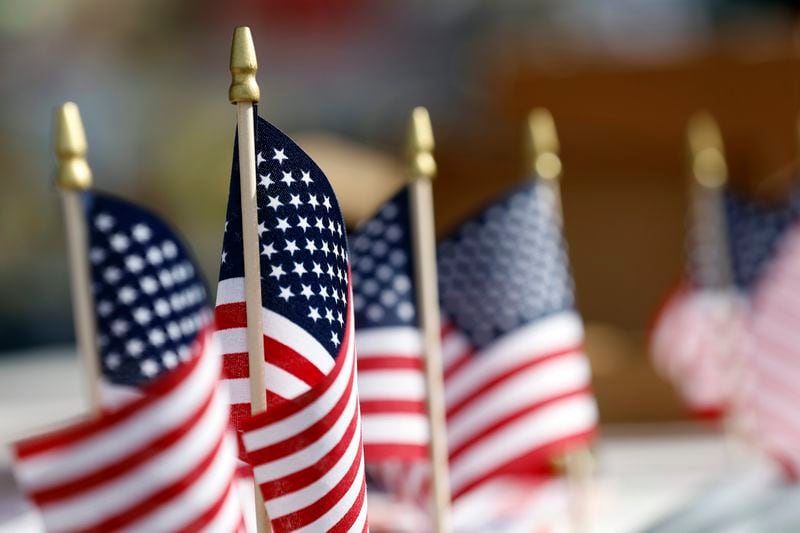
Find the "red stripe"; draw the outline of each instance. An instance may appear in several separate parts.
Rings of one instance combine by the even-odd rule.
[[[203,513],[194,520],[180,529],[180,533],[189,533],[201,531],[217,517],[228,499],[232,497],[238,501],[238,495],[234,494],[237,489],[234,484],[235,476],[235,470],[234,475],[226,481],[223,486],[227,486],[228,490],[224,491]],[[244,519],[240,512],[240,520]]]
[[[427,444],[375,443],[365,442],[364,447],[365,457],[368,464],[373,464],[391,460],[410,461],[419,461],[428,459],[428,449]]]
[[[223,330],[237,328],[247,328],[246,309],[246,303],[243,301],[218,305],[215,309],[215,318],[218,330]]]
[[[143,409],[161,400],[179,386],[197,367],[207,344],[213,325],[207,327],[198,335],[197,340],[193,348],[193,358],[176,369],[167,373],[152,384],[141,389],[144,396],[115,411],[103,413],[101,417],[72,425],[66,428],[18,442],[13,445],[16,457],[22,460],[38,454],[50,452],[57,448],[70,446],[93,437],[96,434],[110,429],[139,414]]]
[[[481,401],[484,394],[488,391],[497,386],[515,374],[522,371],[553,360],[562,357],[578,352],[582,350],[582,346],[575,346],[537,355],[533,355],[518,365],[513,367],[485,382],[476,388],[470,390],[469,394],[461,401],[451,406],[448,406],[447,413],[447,419],[456,415],[470,404],[476,401]]]
[[[358,426],[358,412],[356,411],[353,415],[343,435],[327,454],[314,464],[301,470],[296,471],[289,475],[260,484],[265,501],[282,495],[290,493],[308,486],[317,481],[329,471],[343,455],[347,447],[355,437]],[[298,443],[297,450],[305,448],[309,443]],[[258,466],[263,463],[254,463]]]
[[[306,358],[291,348],[270,337],[264,336],[264,345],[265,361],[285,370],[307,384],[312,386],[324,377],[323,372]],[[249,378],[249,354],[246,352],[224,353],[223,362],[223,367],[225,371],[225,376],[229,379]]]
[[[285,370],[310,386],[313,386],[324,378],[325,374],[305,357],[286,345],[271,337],[265,336],[264,341],[264,347],[265,359],[270,363]]]
[[[594,429],[551,442],[544,446],[534,449],[523,455],[511,460],[496,468],[474,479],[454,492],[452,497],[453,501],[480,485],[493,478],[508,474],[534,474],[538,471],[544,474],[552,474],[551,460],[572,447],[583,445],[592,440],[596,433]]]
[[[192,430],[200,419],[208,410],[216,393],[216,389],[211,389],[199,407],[193,413],[188,413],[183,422],[150,442],[142,442],[140,447],[133,453],[113,463],[109,464],[82,477],[60,485],[52,486],[44,490],[29,494],[39,505],[43,505],[67,498],[74,497],[78,493],[88,491],[105,483],[111,482],[165,452],[183,438],[186,434]]]
[[[449,456],[451,462],[455,460],[461,455],[477,444],[501,430],[506,426],[513,423],[523,417],[548,406],[565,400],[579,396],[590,396],[590,391],[588,387],[581,388],[565,392],[538,402],[523,406],[515,411],[503,417],[499,418],[476,434],[452,449]]]
[[[444,338],[445,337],[454,332],[457,331],[454,323],[447,321],[443,321],[440,331],[440,337]]]
[[[333,507],[343,496],[352,485],[360,470],[363,451],[363,444],[359,441],[357,456],[348,470],[338,483],[312,504],[289,515],[272,520],[273,527],[277,531],[291,531],[306,526],[321,517]],[[354,428],[359,424],[357,415],[354,419]],[[360,497],[355,503],[364,502]]]
[[[313,389],[290,401],[283,402],[276,406],[271,405],[267,411],[242,422],[242,426],[245,431],[250,431],[273,424],[302,410],[315,401],[324,394],[342,370],[346,358],[346,351],[351,341],[350,323],[352,319],[350,306],[353,304],[348,303],[348,311],[344,337],[333,370],[315,385]]]
[[[224,374],[227,379],[236,379],[249,378],[249,354],[246,352],[239,352],[235,353],[223,353],[223,366]]]
[[[294,453],[316,441],[324,435],[336,422],[340,417],[352,395],[353,381],[354,377],[352,373],[345,390],[331,410],[315,423],[300,433],[293,435],[289,438],[271,445],[248,452],[248,457],[253,464],[263,464]]]
[[[366,478],[364,478],[359,495],[348,511],[337,524],[334,525],[329,531],[334,533],[343,532],[349,532],[352,526],[353,526],[360,515],[366,499]],[[367,529],[366,523],[364,530]]]
[[[476,351],[473,347],[458,355],[456,360],[447,365],[443,373],[443,377],[445,382],[450,379],[462,369],[471,361]]]
[[[224,442],[225,433],[221,432],[215,444],[207,455],[182,478],[150,495],[124,511],[89,528],[84,531],[111,531],[119,529],[132,523],[159,508],[167,505],[172,500],[187,490],[206,472],[216,458],[220,455],[220,451]]]
[[[360,409],[362,414],[382,414],[391,413],[414,414],[420,414],[425,416],[427,412],[424,400],[360,400]]]
[[[358,365],[358,371],[362,374],[372,370],[418,370],[422,373],[423,367],[421,355],[403,356],[382,355],[378,356],[371,355],[365,358],[363,354],[359,354]]]
[[[242,426],[243,422],[251,417],[251,407],[249,403],[239,403],[230,405],[231,413],[230,411],[231,426],[238,429]]]

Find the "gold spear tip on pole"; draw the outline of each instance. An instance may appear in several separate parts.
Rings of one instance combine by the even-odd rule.
[[[432,153],[435,146],[433,132],[429,114],[427,108],[419,106],[413,109],[410,119],[407,142],[408,158],[412,178],[432,178],[436,175],[437,167]]]
[[[727,182],[728,173],[724,150],[724,145],[720,129],[716,121],[708,111],[701,111],[696,113],[690,118],[687,128],[687,140],[690,153],[692,174],[697,183],[706,188],[717,188],[722,186]]]
[[[55,151],[58,162],[58,168],[56,180],[58,187],[67,190],[84,190],[90,188],[92,183],[92,175],[91,170],[86,160],[87,144],[85,133],[78,106],[72,102],[68,102],[57,108],[55,115]]]
[[[257,103],[260,99],[260,89],[256,80],[257,62],[255,49],[250,28],[246,26],[241,26],[234,29],[231,48],[230,61],[230,70],[232,78],[229,90],[229,101],[234,104],[245,102]]]
[[[559,155],[560,147],[555,122],[551,113],[546,108],[535,108],[527,116],[525,147],[528,171],[541,178],[551,180],[559,179],[562,172],[562,165]]]

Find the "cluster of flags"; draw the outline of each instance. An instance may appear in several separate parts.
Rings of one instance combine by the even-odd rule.
[[[687,242],[686,277],[661,308],[651,336],[651,351],[655,366],[675,384],[692,412],[701,417],[723,418],[738,436],[757,445],[780,463],[790,477],[796,478],[800,472],[800,456],[796,444],[800,428],[794,409],[800,393],[794,378],[797,374],[796,321],[800,314],[794,295],[800,279],[800,203],[797,189],[793,189],[780,201],[763,201],[743,194],[724,179],[711,186],[703,183],[703,176],[695,174]]]
[[[85,418],[13,444],[15,476],[51,531],[247,531],[265,513],[272,531],[367,531],[367,488],[414,508],[426,510],[436,465],[431,463],[432,428],[417,275],[412,192],[406,186],[349,234],[333,188],[320,168],[290,138],[255,113],[251,138],[256,174],[257,248],[259,264],[264,388],[256,391],[248,345],[247,236],[239,152],[248,135],[237,134],[214,310],[209,306],[209,292],[187,247],[164,222],[144,209],[82,185],[63,192],[81,207],[73,222],[82,236],[71,250],[86,265],[87,292],[76,296],[91,303],[91,314],[77,318],[95,332],[98,402]],[[551,501],[557,477],[554,458],[590,445],[598,424],[580,318],[575,310],[573,285],[560,223],[560,206],[552,188],[533,176],[459,225],[438,246],[443,385],[449,480],[452,502],[466,501],[471,514],[479,501],[486,524],[520,512],[541,525],[545,514],[533,511],[534,502]],[[83,170],[83,149],[59,149],[69,173]],[[256,412],[253,394],[266,401],[267,410]],[[255,482],[257,501],[240,489]],[[450,530],[435,524],[414,527]]]

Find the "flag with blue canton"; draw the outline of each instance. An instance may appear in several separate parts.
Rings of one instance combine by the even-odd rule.
[[[417,460],[426,458],[429,433],[425,402],[425,383],[421,355],[421,337],[417,322],[414,282],[414,263],[408,187],[404,187],[382,206],[374,216],[360,224],[350,237],[356,332],[358,351],[358,381],[363,424],[365,457],[368,465],[391,460]]]
[[[103,396],[112,404],[117,393],[124,394],[151,381],[189,359],[199,331],[210,322],[211,314],[205,285],[190,255],[178,237],[156,216],[137,206],[103,193],[88,191],[81,194],[87,218],[92,283],[95,302],[96,320],[103,380]]]
[[[493,203],[463,224],[438,246],[438,259],[448,443],[452,492],[454,501],[491,481],[510,475],[528,478],[549,470],[550,459],[566,447],[585,444],[595,432],[597,419],[596,406],[590,390],[590,369],[582,347],[583,335],[581,319],[574,309],[573,286],[553,193],[547,184],[529,182]],[[364,251],[354,261],[355,292],[363,297],[364,313],[379,317],[394,313],[388,320],[394,321],[402,301],[391,292],[382,297],[381,291],[396,285],[380,277],[391,273],[403,288],[411,278],[411,271],[392,266],[391,257],[401,245],[391,246],[392,223],[379,212],[353,239],[354,249]],[[429,472],[425,461],[406,467],[395,461],[386,461],[374,470],[376,479],[399,498],[424,501]],[[405,321],[399,324],[409,329],[406,342],[370,340],[370,352],[395,356],[398,349],[417,356],[413,365],[394,356],[398,370],[421,369],[421,346],[412,313],[403,313]],[[363,365],[362,325],[358,324],[359,373]],[[402,440],[403,435],[384,426],[384,439]],[[388,204],[388,213],[404,212],[391,206],[400,199],[407,203],[407,195],[400,195]],[[384,396],[389,398],[398,387],[386,381]],[[387,401],[386,411],[405,412]],[[424,398],[424,387],[421,383],[417,398]],[[420,434],[418,443],[427,441],[427,434]],[[391,244],[384,255],[382,242]],[[369,434],[365,415],[365,442]],[[364,336],[374,331],[365,327]],[[385,305],[384,298],[396,306]]]
[[[574,292],[567,253],[559,222],[557,198],[551,185],[535,178],[495,202],[464,223],[438,246],[439,287],[443,321],[443,346],[450,469],[453,498],[457,498],[488,481],[504,475],[530,476],[547,470],[551,459],[568,447],[586,445],[596,431],[597,417],[596,405],[590,389],[590,369],[583,347],[583,325],[574,307]]]
[[[274,126],[257,116],[255,126],[258,226],[261,279],[262,325],[264,339],[267,412],[249,416],[250,389],[246,332],[248,327],[245,300],[241,204],[238,147],[234,148],[233,165],[217,295],[216,318],[235,425],[243,430],[242,441],[259,483],[274,532],[287,531],[306,526],[311,530],[362,530],[367,522],[358,394],[355,379],[355,356],[348,253],[345,226],[332,187],[321,170],[301,148]],[[316,454],[312,464],[305,459],[308,454]],[[296,498],[283,497],[292,492]]]
[[[97,191],[66,192],[79,195],[84,212],[102,370],[101,408],[82,419],[14,445],[14,470],[20,487],[37,506],[47,531],[240,531],[245,525],[235,477],[237,441],[229,428],[226,392],[221,383],[221,357],[212,335],[206,289],[186,248],[172,231],[154,215],[137,206]]]
[[[786,232],[798,215],[798,195],[794,192],[782,202],[766,203],[746,196],[729,186],[717,190],[697,189],[692,194],[692,209],[687,237],[686,281],[670,295],[660,311],[651,336],[651,354],[656,368],[675,384],[691,411],[700,418],[718,418],[727,410],[736,392],[738,378],[730,372],[739,365],[730,363],[740,355],[737,340],[742,327],[751,290],[761,279],[765,268],[776,254]]]

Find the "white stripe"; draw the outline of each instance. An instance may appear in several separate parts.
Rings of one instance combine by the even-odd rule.
[[[443,368],[447,371],[453,364],[461,359],[471,347],[469,340],[464,334],[454,328],[442,338],[442,346]]]
[[[256,430],[245,433],[243,437],[248,450],[259,449],[290,438],[311,426],[327,414],[341,397],[353,372],[354,360],[354,343],[350,342],[345,354],[345,359],[342,363],[344,367],[339,374],[324,393],[309,405],[290,416],[276,421]],[[351,322],[350,340],[352,338],[352,319]]]
[[[311,387],[306,383],[287,371],[270,363],[265,363],[265,374],[268,390],[275,393],[284,398],[294,398],[308,391]],[[217,331],[215,335],[225,354],[246,352],[246,328],[232,328],[230,329]],[[250,403],[250,395],[249,378],[234,378],[225,380],[228,385],[230,393],[230,400],[231,404]]]
[[[232,328],[221,330],[217,330],[214,334],[215,339],[220,345],[223,354],[243,353],[247,352],[247,342],[246,338],[247,332],[246,328],[243,327],[239,328]]]
[[[155,439],[170,429],[181,424],[189,414],[196,410],[217,381],[220,371],[218,353],[202,354],[197,367],[168,395],[148,406],[126,420],[93,436],[54,450],[19,460],[15,469],[17,477],[27,490],[36,491],[73,480],[128,456],[142,448],[142,443]],[[211,342],[206,350],[211,349]]]
[[[261,464],[254,468],[254,473],[257,480],[262,483],[281,478],[317,463],[329,453],[334,446],[340,442],[355,414],[358,406],[358,396],[354,388],[350,391],[345,407],[338,418],[324,434],[315,441],[292,454],[279,459]],[[317,421],[324,418],[329,412],[315,413]],[[247,440],[247,449],[252,450],[258,448],[251,448]],[[248,434],[244,434],[246,440]]]
[[[182,439],[169,448],[125,475],[102,484],[90,490],[76,493],[75,497],[44,506],[45,516],[48,527],[54,530],[67,530],[83,528],[90,524],[102,521],[127,510],[159,490],[183,477],[203,459],[217,443],[218,436],[224,432],[228,422],[228,409],[222,397],[216,395],[210,408]],[[141,441],[131,438],[131,434],[126,433],[124,437],[137,442],[141,447]],[[149,422],[154,425],[159,423],[157,419],[153,419]]]
[[[464,368],[448,380],[445,390],[446,404],[452,405],[466,398],[478,387],[515,366],[571,345],[578,345],[583,339],[583,330],[579,316],[571,311],[557,314],[522,327],[509,334],[504,336],[475,355],[470,365]]]
[[[306,331],[288,319],[268,309],[263,309],[262,318],[264,335],[274,339],[290,348],[308,360],[324,374],[329,373],[335,362],[326,349],[312,336]],[[241,327],[219,330],[215,334],[224,354],[247,352],[246,328]],[[267,353],[265,358],[269,361],[271,354]],[[267,377],[269,383],[271,378]]]
[[[267,502],[270,517],[278,518],[300,510],[313,504],[339,483],[354,463],[358,453],[360,445],[359,432],[355,430],[344,452],[337,462],[323,476],[301,489],[289,494],[282,495]],[[327,445],[338,444],[341,435],[327,437]],[[340,420],[345,419],[349,423],[353,413],[351,409],[348,416],[343,416]],[[299,464],[292,470],[296,471],[311,465]],[[259,482],[263,482],[259,476]],[[329,448],[333,446],[325,446]]]
[[[369,400],[425,400],[426,394],[424,376],[420,370],[371,370],[358,372],[358,385],[359,395],[362,401]]]
[[[363,456],[356,476],[351,485],[341,499],[322,516],[320,518],[304,527],[296,530],[299,533],[312,533],[329,530],[338,523],[351,508],[361,493],[364,480]],[[351,528],[351,531],[361,531],[361,529]],[[364,509],[367,505],[365,496]]]
[[[365,444],[414,444],[427,445],[429,433],[427,418],[424,414],[393,414],[371,414],[363,415],[363,437]]]
[[[99,385],[100,400],[103,408],[111,410],[119,409],[126,405],[143,397],[140,389],[136,387],[120,385],[109,382],[103,377],[100,378]]]
[[[236,482],[230,484],[228,496],[216,516],[202,531],[210,533],[223,532],[227,533],[237,531],[237,527],[242,523],[243,513],[242,504]],[[253,509],[252,498],[248,502],[248,509]]]
[[[458,491],[473,480],[518,457],[541,446],[595,427],[597,418],[596,404],[587,394],[558,402],[530,414],[515,421],[474,446],[451,462],[450,474],[453,492]]]
[[[185,527],[209,509],[224,492],[232,493],[231,481],[236,465],[236,446],[231,434],[225,436],[222,446],[207,469],[185,490],[173,499],[157,507],[156,511],[148,514],[124,530],[133,533],[149,533],[155,531],[176,531]]]
[[[334,366],[335,361],[324,347],[308,332],[290,320],[275,312],[268,309],[263,309],[262,322],[265,335],[287,346],[305,358],[315,366],[324,374],[328,374]],[[268,352],[265,359],[270,360],[270,356]]]
[[[584,354],[578,353],[549,361],[517,373],[505,380],[502,384],[483,394],[456,415],[448,419],[447,433],[449,446],[452,450],[474,435],[482,433],[485,428],[518,410],[564,393],[587,387],[590,379],[590,369]]]
[[[249,378],[237,378],[233,379],[226,379],[224,382],[228,389],[229,402],[234,405],[239,404],[249,404],[251,400],[250,393]]]
[[[217,306],[234,303],[241,303],[245,302],[244,277],[238,277],[219,281],[217,286],[216,305]]]
[[[368,496],[365,491],[363,504],[361,508],[358,516],[351,527],[351,531],[356,532],[360,532],[364,530],[367,523],[368,509]],[[362,465],[362,473],[363,471],[363,463]]]
[[[422,342],[420,332],[416,327],[388,327],[382,328],[359,329],[356,333],[356,342],[359,360],[378,356],[395,356],[420,357],[422,350]]]

